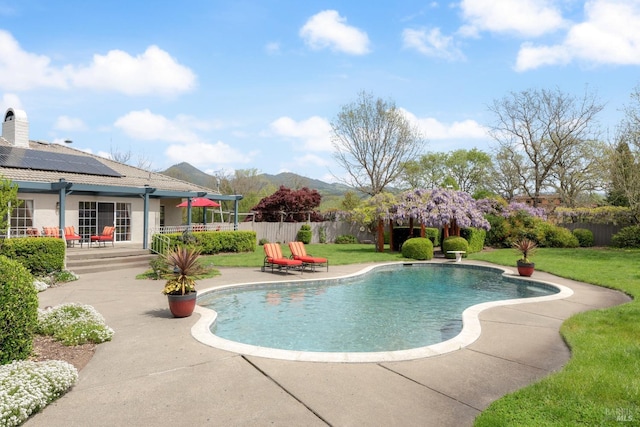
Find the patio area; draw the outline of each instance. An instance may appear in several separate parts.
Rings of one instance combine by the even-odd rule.
[[[494,400],[562,368],[571,355],[558,332],[563,320],[577,312],[619,304],[630,299],[621,293],[536,272],[536,278],[570,287],[575,293],[567,299],[492,308],[481,313],[482,332],[479,339],[464,349],[433,357],[401,362],[343,364],[339,363],[297,362],[240,355],[204,345],[191,337],[190,330],[199,316],[182,319],[171,319],[165,296],[160,293],[164,282],[134,280],[140,269],[127,269],[118,271],[83,275],[80,280],[40,293],[40,306],[77,302],[93,305],[116,332],[113,341],[99,345],[94,357],[81,372],[78,384],[67,394],[28,421],[28,426],[197,425],[344,425],[454,426],[471,425],[475,417]],[[199,289],[229,284],[284,280],[282,275],[262,273],[258,267],[248,269],[220,268],[221,276],[198,282]],[[362,269],[365,265],[332,266],[330,273],[319,270],[307,276],[314,279],[346,275]]]

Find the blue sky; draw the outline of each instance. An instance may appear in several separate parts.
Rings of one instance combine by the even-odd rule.
[[[30,124],[30,138],[58,143],[71,138],[74,148],[106,156],[112,151],[132,152],[134,164],[141,157],[150,161],[155,171],[185,161],[207,172],[253,168],[272,174],[286,171],[329,181],[345,173],[333,163],[330,125],[343,105],[355,100],[361,90],[395,102],[422,131],[427,141],[425,150],[447,152],[457,148],[490,150],[493,145],[485,129],[494,120],[486,105],[512,91],[555,88],[580,96],[588,86],[607,105],[598,118],[604,132],[612,133],[633,88],[640,82],[640,1],[508,0],[465,0],[458,2],[400,0],[392,2],[263,0],[215,1],[94,1],[0,0],[0,110],[12,107],[26,110]]]

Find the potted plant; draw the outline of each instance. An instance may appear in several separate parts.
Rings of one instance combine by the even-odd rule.
[[[514,248],[523,256],[517,261],[518,273],[522,276],[528,277],[532,275],[535,267],[535,263],[531,262],[529,258],[534,253],[537,248],[537,245],[534,241],[527,238],[523,238],[513,243]]]
[[[168,279],[162,292],[168,297],[169,308],[174,317],[187,317],[191,315],[195,307],[197,294],[195,288],[197,275],[202,273],[203,269],[199,263],[198,258],[200,254],[200,249],[191,247],[179,246],[168,251],[165,256],[165,262],[171,267],[173,267],[173,275]]]

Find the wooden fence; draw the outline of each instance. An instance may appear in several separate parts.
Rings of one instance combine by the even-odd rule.
[[[256,231],[258,241],[263,238],[271,242],[276,242],[285,243],[296,240],[296,236],[302,225],[307,224],[311,226],[312,235],[312,239],[311,243],[320,243],[322,233],[324,233],[326,243],[332,243],[337,236],[348,234],[355,236],[361,242],[374,242],[374,235],[364,228],[350,223],[334,221],[327,221],[323,222],[300,223],[282,222],[244,222],[239,224],[239,230]]]
[[[619,225],[607,224],[579,223],[568,223],[566,224],[561,224],[561,226],[571,230],[578,228],[587,229],[593,233],[595,246],[609,246],[611,243],[611,239],[613,235],[620,231],[624,227]]]

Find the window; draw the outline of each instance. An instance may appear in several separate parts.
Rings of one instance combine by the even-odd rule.
[[[28,234],[27,231],[33,228],[33,200],[28,200],[18,199],[18,206],[12,209],[10,224],[11,236],[23,236]]]
[[[80,201],[78,208],[79,221],[78,228],[78,234],[81,235],[84,239],[88,239],[92,235],[96,235],[97,223],[97,202],[88,202]]]
[[[131,203],[116,203],[116,219],[115,223],[116,229],[115,231],[116,235],[116,241],[127,241],[131,240]]]

